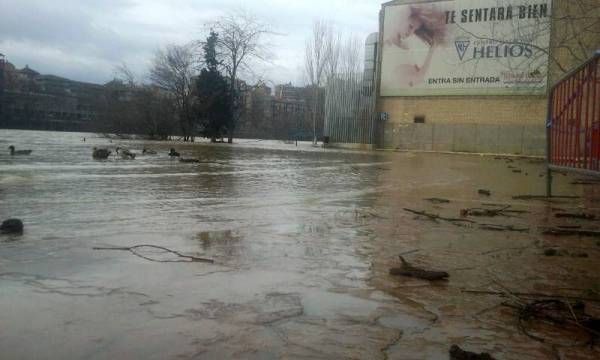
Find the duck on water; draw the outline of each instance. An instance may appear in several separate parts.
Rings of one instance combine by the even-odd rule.
[[[107,149],[93,147],[93,159],[103,160],[108,158],[110,156],[111,152],[111,151]]]
[[[137,154],[133,153],[127,149],[122,149],[124,148],[117,147],[116,149],[116,153],[121,156],[122,159],[131,159],[131,160],[135,159],[136,155]]]
[[[9,145],[10,154],[11,156],[26,155],[30,155],[32,152],[32,150],[15,150],[15,148],[12,144],[10,147]]]

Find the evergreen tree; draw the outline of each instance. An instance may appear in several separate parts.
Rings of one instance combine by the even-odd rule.
[[[197,80],[195,89],[197,114],[199,121],[203,128],[203,135],[208,138],[213,142],[218,138],[222,137],[226,130],[231,118],[231,102],[230,89],[228,81],[219,71],[220,64],[217,58],[216,46],[218,38],[218,34],[212,31],[203,47],[204,53],[205,66],[202,70]]]

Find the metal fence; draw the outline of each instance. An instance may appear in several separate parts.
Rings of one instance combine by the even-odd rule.
[[[329,142],[335,143],[373,144],[375,136],[375,123],[376,119],[375,104],[376,104],[375,91],[372,81],[367,81],[362,74],[342,74],[329,79],[326,88],[324,135],[329,137]]]
[[[551,88],[549,96],[547,131],[548,182],[547,189],[548,197],[552,192],[552,170],[567,171],[574,171],[589,175],[600,176],[600,51],[598,51],[589,60],[565,76],[555,85]]]

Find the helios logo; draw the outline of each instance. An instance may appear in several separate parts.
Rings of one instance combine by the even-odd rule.
[[[461,38],[457,38],[455,42],[455,46],[459,57],[461,61],[462,61],[471,43],[469,39]]]

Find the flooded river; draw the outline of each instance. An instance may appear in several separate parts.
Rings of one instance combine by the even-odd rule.
[[[111,140],[88,134],[0,130],[0,219],[15,217],[24,220],[25,232],[19,236],[0,235],[0,354],[2,359],[222,359],[233,358],[246,359],[446,359],[452,343],[473,351],[488,352],[499,359],[598,359],[598,348],[572,347],[567,334],[552,334],[559,346],[533,340],[518,330],[514,310],[500,305],[507,298],[482,292],[528,292],[597,297],[600,290],[598,267],[600,243],[587,237],[552,237],[541,235],[540,227],[552,225],[595,226],[575,220],[556,220],[552,214],[558,209],[596,213],[600,194],[598,186],[571,185],[576,176],[556,176],[556,192],[582,197],[552,202],[513,200],[513,195],[542,194],[545,184],[543,163],[528,159],[512,160],[456,155],[340,151],[270,142],[239,140],[239,144],[190,144]],[[463,208],[509,206],[517,212],[476,222],[512,226],[526,231],[489,231],[474,223],[461,226],[445,221],[431,221],[407,212],[404,207],[458,218]],[[97,250],[93,247],[127,247],[143,244],[162,246],[184,254],[214,259],[215,263],[153,262],[126,251]],[[449,271],[449,281],[436,283],[387,275],[401,253],[416,266]],[[92,161],[92,147],[126,147],[139,154],[135,160]],[[199,158],[200,164],[183,164],[166,156],[171,146],[188,158]],[[140,254],[155,260],[167,261],[181,258],[145,248]],[[565,249],[583,256],[545,257],[547,248]],[[34,150],[30,156],[9,156],[7,146]],[[158,155],[140,155],[144,146],[157,151]],[[450,203],[432,203],[425,198],[447,198]],[[492,197],[479,196],[477,189],[490,189]],[[598,311],[591,301],[589,311]]]

